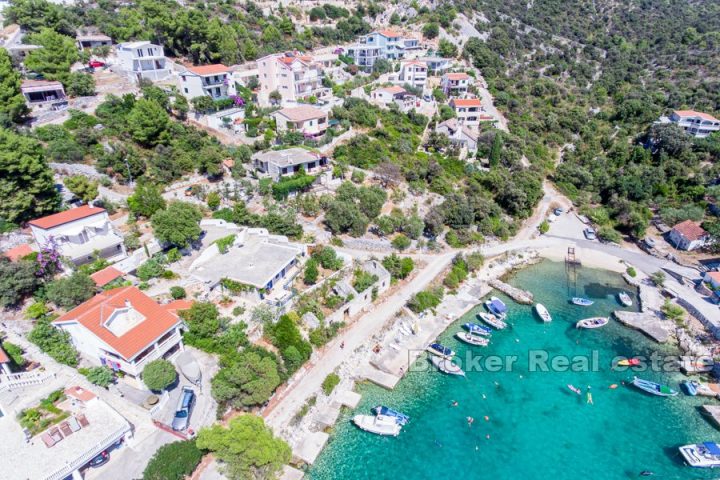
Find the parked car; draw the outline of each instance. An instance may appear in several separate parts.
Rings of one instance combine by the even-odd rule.
[[[92,68],[100,68],[105,66],[106,65],[104,62],[97,60],[90,60],[88,64],[89,67]]]
[[[554,214],[557,216],[559,216],[564,213],[564,210],[561,208],[559,207],[554,209]]]
[[[597,238],[596,232],[593,228],[589,227],[583,230],[583,232],[585,237],[589,240],[596,240]]]
[[[656,247],[656,243],[654,239],[650,237],[646,237],[643,241],[647,247],[651,249]]]
[[[98,455],[91,460],[88,464],[88,466],[92,468],[96,468],[108,462],[110,457],[109,453],[107,451],[103,451]]]
[[[195,394],[192,388],[188,387],[183,387],[172,423],[173,430],[179,431],[183,431],[187,429],[189,424],[189,420],[195,399]]]

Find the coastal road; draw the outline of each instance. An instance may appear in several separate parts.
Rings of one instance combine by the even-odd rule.
[[[411,281],[396,292],[375,305],[339,335],[315,358],[298,377],[292,378],[289,386],[274,396],[262,414],[268,425],[278,431],[287,425],[309,397],[321,390],[321,383],[346,359],[346,354],[367,343],[372,336],[403,307],[412,296],[425,288],[450,264],[455,253],[447,253],[427,258],[426,266]],[[343,341],[346,349],[339,348]]]

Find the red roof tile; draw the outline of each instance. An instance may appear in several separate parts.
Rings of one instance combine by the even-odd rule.
[[[10,358],[9,357],[4,350],[0,346],[0,364],[4,363],[8,363],[10,362]]]
[[[212,65],[208,65],[188,67],[188,70],[198,75],[213,75],[223,73],[229,73],[229,68],[222,64],[214,64]]]
[[[388,87],[378,88],[377,91],[386,92],[393,95],[398,94],[405,93],[406,91],[405,89],[399,86],[390,86]]]
[[[64,393],[68,396],[74,398],[83,402],[87,402],[97,397],[93,392],[92,392],[79,386],[73,386],[65,389]]]
[[[717,283],[720,283],[720,272],[716,271],[712,271],[710,272],[706,272],[706,276],[708,276]]]
[[[690,241],[698,240],[708,233],[696,223],[690,220],[687,220],[674,226],[672,229],[677,232],[685,238]]]
[[[283,115],[291,121],[295,122],[299,122],[327,117],[327,113],[317,108],[308,105],[298,106],[299,107],[284,108],[274,113]]]
[[[448,73],[447,72],[446,77],[451,80],[459,80],[468,79],[471,77],[466,73]]]
[[[459,107],[479,107],[481,106],[481,102],[479,99],[475,98],[473,99],[452,99],[451,102],[454,106]]]
[[[29,224],[43,229],[49,229],[67,223],[85,218],[105,212],[105,209],[99,207],[95,207],[87,205],[82,206],[30,221]]]
[[[170,312],[177,315],[177,311],[186,310],[191,308],[194,302],[189,300],[179,299],[180,300],[175,300],[169,303],[161,306]]]
[[[375,33],[377,33],[389,38],[399,38],[400,34],[392,30],[386,29],[384,30],[380,30]]]
[[[111,266],[105,268],[94,273],[90,275],[92,279],[98,287],[102,287],[106,285],[116,279],[124,276],[124,273]]]
[[[167,331],[180,323],[180,319],[164,306],[159,304],[145,294],[136,287],[130,286],[112,289],[97,295],[84,303],[53,321],[54,325],[69,322],[76,322],[82,325],[124,358],[130,360],[148,347]],[[125,309],[128,304],[145,319],[118,337],[105,326],[105,322],[116,309]]]
[[[674,112],[674,113],[681,117],[697,117],[701,118],[705,120],[714,121],[719,121],[715,117],[709,114],[703,112],[699,112],[691,110],[678,110]]]
[[[29,244],[22,244],[1,253],[8,258],[13,262],[30,254],[34,252]]]

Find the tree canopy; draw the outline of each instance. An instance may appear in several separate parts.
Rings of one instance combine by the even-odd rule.
[[[169,204],[166,209],[156,211],[152,216],[151,221],[155,235],[161,242],[181,248],[187,247],[189,244],[198,240],[202,231],[199,225],[202,215],[198,207],[190,203],[176,201]]]

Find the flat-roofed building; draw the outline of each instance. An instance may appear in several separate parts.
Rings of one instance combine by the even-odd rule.
[[[60,110],[66,108],[68,104],[67,98],[62,83],[56,81],[34,80],[24,80],[21,85],[21,91],[29,108],[34,111],[51,110]]]
[[[327,158],[316,153],[299,147],[295,147],[283,150],[271,150],[254,154],[252,158],[254,168],[262,175],[270,176],[273,180],[278,181],[281,177],[294,174],[302,169],[307,173],[314,174],[328,167],[329,163]]]
[[[110,47],[112,46],[112,40],[109,36],[100,34],[89,34],[85,35],[77,35],[76,40],[78,47],[81,50],[92,49],[105,46]]]

